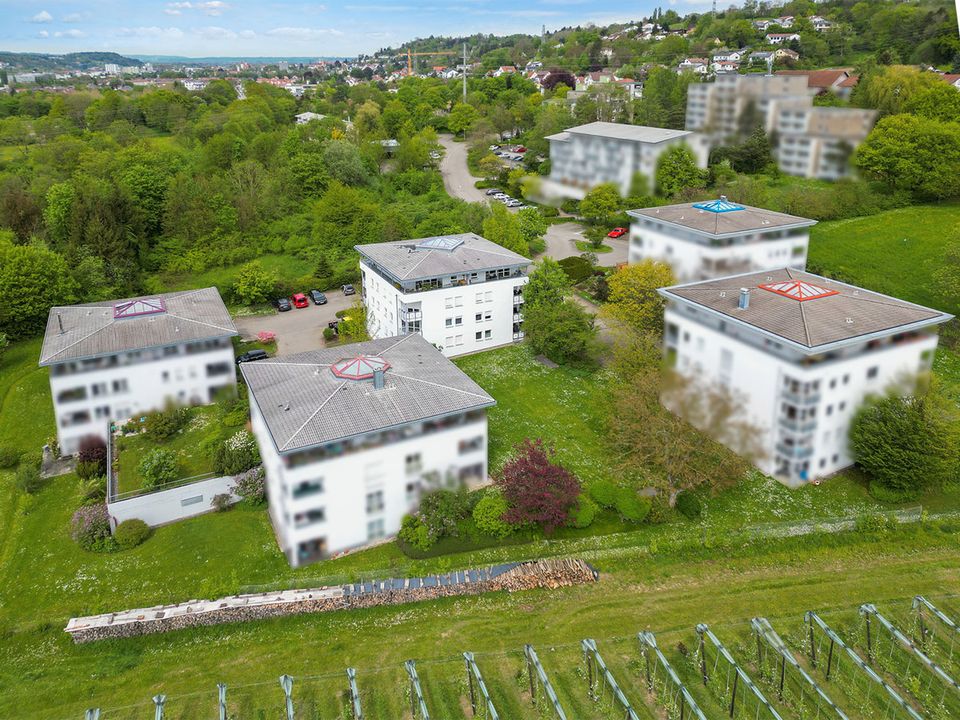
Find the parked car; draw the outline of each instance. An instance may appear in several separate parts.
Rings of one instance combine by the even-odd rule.
[[[622,227],[616,227],[607,234],[607,237],[612,238],[617,238],[621,237],[626,234],[627,234],[628,230]]]
[[[301,293],[295,293],[292,298],[293,305],[297,308],[305,308],[309,306],[308,300],[305,294]]]
[[[324,293],[316,289],[312,289],[309,293],[311,299],[315,305],[322,305],[327,303],[328,301]]]
[[[500,145],[493,144],[489,146],[489,151],[494,152],[500,149]]]
[[[491,196],[499,194],[502,194],[502,191],[498,188],[491,188],[486,191],[486,195]]]
[[[510,208],[520,208],[523,204],[521,201],[512,199],[505,202],[506,206]]]
[[[342,291],[345,296],[354,295],[356,291],[352,284],[344,284],[342,287]]]
[[[243,353],[236,358],[236,364],[240,364],[248,362],[252,362],[268,358],[268,354],[263,349],[254,349]]]
[[[292,310],[293,306],[289,299],[285,297],[274,299],[273,304],[278,312],[283,312]]]
[[[493,195],[494,198],[500,200],[509,199],[510,196],[505,193],[499,191]]]
[[[514,148],[514,152],[519,153],[523,153],[527,152],[527,148],[522,145],[520,145]]]

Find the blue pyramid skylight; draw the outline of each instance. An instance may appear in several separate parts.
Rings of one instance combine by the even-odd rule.
[[[692,204],[693,207],[702,210],[715,213],[723,213],[744,210],[744,207],[731,202],[727,200],[726,196],[722,196],[717,200]]]

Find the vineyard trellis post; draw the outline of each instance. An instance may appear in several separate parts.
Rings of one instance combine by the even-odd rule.
[[[658,646],[654,633],[647,631],[642,631],[637,635],[640,646],[640,650],[645,662],[648,690],[655,693],[656,669],[657,665],[663,668],[665,674],[672,684],[674,691],[671,695],[675,703],[679,705],[679,720],[685,720],[685,708],[689,708],[692,717],[696,720],[706,720],[705,716],[692,696]],[[651,669],[651,662],[650,653],[652,653],[656,662]]]
[[[348,688],[350,696],[353,715],[353,720],[363,720],[363,716],[358,689],[356,681],[356,670],[353,668],[347,668],[346,673],[348,680]]]
[[[499,715],[493,703],[481,673],[475,661],[473,653],[468,652],[464,652],[463,655],[465,662],[469,688],[472,715],[477,716],[476,697],[476,692],[478,689],[484,701],[485,715],[489,720],[499,720]]]
[[[567,720],[564,712],[559,702],[558,698],[542,665],[533,647],[528,643],[524,649],[530,685],[532,705],[536,705],[536,691],[537,685],[534,678],[535,675],[552,705],[558,720]]]
[[[414,660],[406,660],[404,666],[410,679],[411,691],[411,714],[413,718],[420,718],[420,720],[430,720],[430,716],[426,704],[421,685],[416,668]]]
[[[85,711],[85,720],[99,720],[100,716],[100,708],[92,708]]]
[[[805,615],[805,621],[810,628],[811,648],[811,659],[815,654],[815,645],[813,641],[815,628],[819,628],[830,641],[830,659],[835,647],[848,656],[857,668],[876,685],[880,686],[887,694],[891,702],[897,706],[913,720],[923,720],[922,716],[892,687],[850,647],[846,644],[815,611],[808,611]]]
[[[162,694],[158,694],[152,698],[155,706],[155,720],[163,720],[164,710],[164,706],[166,699],[166,695]]]
[[[294,720],[294,712],[292,696],[293,677],[286,674],[279,677],[279,682],[285,697],[285,707],[287,720]]]
[[[611,691],[614,698],[624,712],[624,720],[639,720],[638,716],[606,665],[598,649],[595,641],[591,639],[583,639],[581,644],[588,671],[589,693],[594,699],[598,698],[594,685],[602,680]]]
[[[955,651],[960,640],[960,626],[923,596],[916,596],[913,601],[912,607],[919,625],[921,634],[920,643],[925,649],[931,636],[937,633],[931,629],[924,616],[924,610],[928,611],[933,619],[937,621],[946,629],[949,647],[946,654],[948,662],[955,665]]]
[[[219,720],[227,720],[227,707],[226,703],[227,687],[225,683],[221,682],[217,684],[218,694],[218,716]]]

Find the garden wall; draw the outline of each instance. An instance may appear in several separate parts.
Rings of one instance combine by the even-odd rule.
[[[125,520],[136,518],[142,520],[152,527],[169,523],[208,512],[213,509],[211,503],[214,496],[218,494],[230,494],[232,503],[241,499],[230,491],[235,481],[233,476],[223,476],[201,480],[171,488],[148,492],[131,497],[108,501],[107,506],[111,519],[111,526],[114,530],[117,525]]]
[[[505,564],[477,570],[455,571],[444,575],[383,580],[348,585],[231,596],[211,601],[195,600],[184,603],[71,619],[65,629],[77,644],[108,638],[140,636],[185,628],[309,613],[409,603],[442,597],[471,595],[500,590],[516,591],[538,588],[554,588],[598,581],[599,574],[585,561],[573,559],[548,559],[538,561]]]

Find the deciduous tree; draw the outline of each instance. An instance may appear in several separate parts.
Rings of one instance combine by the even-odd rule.
[[[517,446],[513,457],[505,463],[495,480],[509,506],[504,516],[505,521],[514,524],[537,524],[549,535],[558,528],[566,524],[571,510],[575,505],[581,489],[579,481],[574,474],[552,460],[552,453],[540,439],[533,441],[527,439]]]

